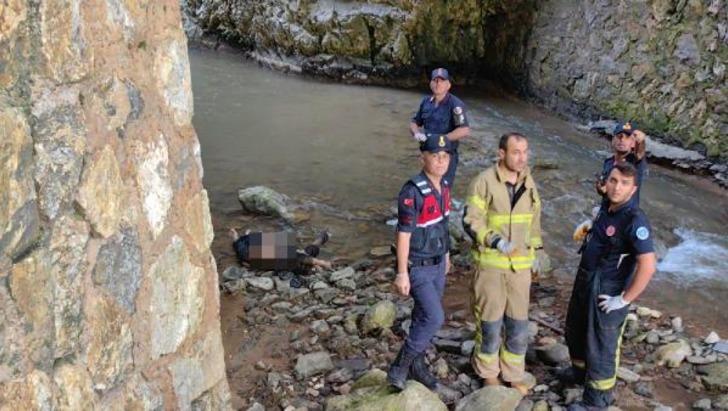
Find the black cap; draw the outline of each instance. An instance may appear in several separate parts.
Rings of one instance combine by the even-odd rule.
[[[423,142],[420,143],[420,151],[425,151],[433,153],[444,151],[452,153],[453,149],[453,145],[451,139],[450,141],[446,135],[431,134],[427,134],[427,139]]]
[[[621,133],[623,133],[627,135],[631,135],[634,131],[636,128],[629,122],[625,122],[627,123],[619,123],[615,128],[613,134],[615,136]]]

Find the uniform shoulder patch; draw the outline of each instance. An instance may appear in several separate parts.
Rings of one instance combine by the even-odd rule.
[[[463,110],[462,107],[458,106],[456,106],[455,108],[454,106],[453,112],[457,115],[462,114]]]
[[[645,240],[649,238],[649,230],[644,226],[640,226],[636,231],[636,237],[640,240]]]

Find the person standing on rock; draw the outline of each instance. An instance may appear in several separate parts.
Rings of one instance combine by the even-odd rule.
[[[430,135],[420,146],[423,170],[405,183],[399,194],[398,203],[398,221],[396,238],[397,260],[397,273],[394,284],[398,293],[404,296],[411,295],[414,300],[410,331],[396,358],[390,367],[387,377],[389,383],[398,390],[404,389],[406,380],[411,377],[433,390],[437,388],[438,380],[430,373],[424,358],[425,350],[430,346],[430,342],[444,322],[444,311],[442,305],[446,274],[450,268],[448,221],[450,210],[450,182],[444,177],[448,169],[453,148],[452,142],[443,135]]]
[[[459,158],[457,149],[460,140],[468,136],[470,131],[465,105],[460,99],[449,93],[451,86],[449,74],[445,68],[437,68],[431,72],[430,88],[433,94],[423,98],[415,115],[412,119],[410,125],[410,131],[415,141],[424,142],[428,135],[443,136],[452,142],[452,152],[449,167],[445,177],[452,188]]]
[[[506,133],[499,140],[499,162],[476,176],[470,184],[463,221],[466,229],[475,240],[473,244],[473,259],[477,266],[472,285],[474,314],[477,328],[472,363],[477,374],[484,379],[486,385],[500,385],[499,375],[505,381],[525,395],[529,391],[525,382],[525,358],[528,340],[528,312],[531,275],[540,271],[540,258],[536,259],[537,253],[543,253],[540,223],[541,203],[537,189],[528,167],[528,143],[526,137],[517,133]],[[501,347],[501,329],[505,325],[505,343]]]
[[[605,183],[605,189],[608,205],[600,210],[582,247],[582,254],[567,313],[565,333],[572,363],[571,367],[559,373],[559,378],[568,383],[582,383],[585,387],[582,401],[569,407],[569,411],[606,409],[613,401],[613,392],[619,360],[622,335],[629,304],[643,292],[655,271],[656,259],[648,220],[635,201],[639,172],[630,162],[621,162],[613,167]]]

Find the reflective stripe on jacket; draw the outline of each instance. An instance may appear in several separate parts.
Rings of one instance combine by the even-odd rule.
[[[520,173],[515,189],[517,193],[523,184],[524,190],[513,206],[502,172],[496,164],[481,173],[471,182],[466,203],[466,208],[463,221],[467,228],[474,236],[473,257],[481,266],[505,269],[517,270],[530,268],[535,258],[535,248],[542,247],[540,220],[541,204],[536,186],[528,168]],[[510,257],[499,252],[493,245],[498,237],[510,242],[516,250]]]

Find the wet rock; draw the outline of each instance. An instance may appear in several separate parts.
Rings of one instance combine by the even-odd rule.
[[[713,354],[710,354],[706,356],[689,356],[686,358],[687,362],[688,362],[695,365],[702,365],[709,364],[713,363],[717,361],[717,355]]]
[[[363,376],[352,385],[350,393],[346,395],[341,395],[328,398],[326,402],[326,410],[330,411],[381,410],[420,410],[447,411],[446,405],[439,399],[437,395],[419,383],[412,380],[407,381],[405,390],[398,393],[391,390],[386,380],[386,372],[374,369]]]
[[[326,381],[330,383],[345,383],[351,380],[354,376],[353,371],[349,368],[340,368],[330,373],[326,377]]]
[[[329,281],[333,283],[346,279],[350,279],[355,275],[355,270],[351,267],[347,267],[345,268],[334,272],[329,276]]]
[[[355,281],[352,279],[345,279],[338,281],[336,284],[337,287],[343,290],[347,290],[352,291],[356,290],[357,286]]]
[[[654,398],[654,387],[652,383],[647,381],[639,381],[634,385],[633,389],[635,393],[641,396],[648,398]]]
[[[330,328],[328,324],[325,320],[317,320],[312,323],[310,327],[313,332],[320,335],[323,334],[327,334],[330,330]]]
[[[624,367],[619,366],[617,370],[617,377],[629,383],[633,383],[639,381],[641,377],[640,376],[640,375]]]
[[[658,365],[667,365],[667,367],[674,368],[678,367],[686,357],[692,353],[691,349],[688,343],[683,340],[679,340],[665,345],[664,345],[657,349],[656,354],[656,361]]]
[[[707,344],[714,344],[721,340],[720,339],[719,335],[714,331],[710,331],[712,332],[704,339],[704,341]]]
[[[474,349],[475,345],[475,341],[473,340],[468,340],[463,342],[460,348],[461,349],[460,353],[464,356],[470,356],[472,353]]]
[[[564,403],[568,405],[581,399],[583,392],[583,388],[569,388],[564,390],[563,394],[564,398]]]
[[[273,290],[274,286],[274,282],[272,278],[268,277],[260,277],[254,276],[245,279],[247,285],[255,289],[263,291],[269,291]]]
[[[698,410],[708,410],[712,409],[711,399],[707,398],[703,398],[694,402],[692,405],[692,408]]]
[[[386,301],[381,301],[368,309],[361,322],[361,332],[366,335],[372,331],[379,329],[388,329],[393,325],[396,314],[396,305],[390,301],[384,300]]]
[[[449,340],[438,338],[433,338],[433,344],[438,351],[446,352],[456,354],[461,354],[461,343],[457,341]]]
[[[248,212],[273,216],[282,218],[291,224],[295,218],[288,208],[289,198],[265,186],[256,186],[238,190],[238,198],[244,210]]]
[[[329,352],[320,351],[312,353],[298,356],[295,368],[295,372],[298,377],[303,379],[322,373],[332,370],[334,366],[331,360]]]
[[[570,361],[568,347],[563,344],[559,343],[553,343],[555,344],[548,345],[544,347],[537,347],[536,350],[539,359],[545,363],[545,364],[554,366],[565,363]]]
[[[502,410],[515,409],[523,397],[517,390],[501,386],[489,386],[476,391],[461,399],[457,404],[455,411],[498,411]]]
[[[701,375],[701,382],[710,390],[725,392],[728,388],[728,360],[707,365],[699,366],[696,371]]]

